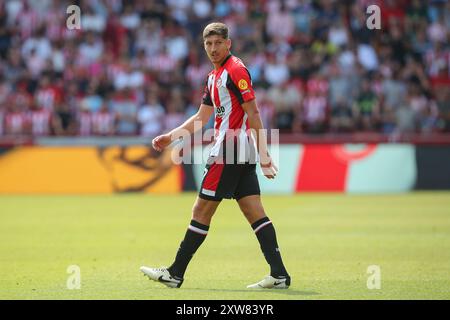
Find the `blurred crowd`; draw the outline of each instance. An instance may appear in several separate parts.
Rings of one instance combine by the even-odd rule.
[[[450,1],[390,0],[284,0],[159,0],[86,0],[82,1],[38,0],[0,0],[0,135],[73,136],[141,135],[151,137],[180,124],[197,111],[207,74],[212,67],[203,51],[201,33],[205,25],[212,21],[222,21],[229,25],[233,53],[242,59],[249,69],[264,123],[267,128],[279,128],[282,132],[305,133],[377,132],[389,134],[398,133],[450,132]],[[381,30],[368,29],[366,7],[375,4],[381,8]],[[81,30],[67,29],[67,8],[74,4],[81,8]]]

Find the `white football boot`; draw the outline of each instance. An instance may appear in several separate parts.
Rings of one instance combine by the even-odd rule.
[[[289,288],[290,284],[290,278],[289,276],[281,278],[276,278],[269,275],[270,276],[267,276],[262,280],[254,284],[247,286],[248,289],[285,289]]]
[[[162,283],[167,286],[171,288],[180,288],[184,280],[177,277],[172,276],[169,272],[167,268],[163,267],[159,268],[152,268],[144,266],[143,265],[140,269],[144,274],[146,276],[150,279]]]

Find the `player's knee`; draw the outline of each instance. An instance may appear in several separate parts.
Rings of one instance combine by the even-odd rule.
[[[249,222],[250,221],[256,221],[266,216],[263,207],[259,205],[255,204],[240,204],[240,208],[242,212]]]
[[[205,210],[205,206],[202,204],[198,202],[196,202],[193,207],[192,209],[192,213],[194,216],[198,215],[202,215],[202,214]]]
[[[240,208],[243,214],[247,217],[251,215],[254,210],[252,210],[252,206],[246,205],[240,205]]]
[[[201,223],[209,222],[214,212],[211,212],[211,209],[206,205],[198,202],[194,204],[192,211],[192,218],[197,221]]]

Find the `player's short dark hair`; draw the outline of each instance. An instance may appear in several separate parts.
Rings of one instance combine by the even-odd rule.
[[[228,39],[229,34],[228,33],[228,28],[226,24],[219,22],[215,22],[208,24],[205,28],[203,32],[203,39],[210,36],[214,35],[218,35],[223,37],[224,39]]]

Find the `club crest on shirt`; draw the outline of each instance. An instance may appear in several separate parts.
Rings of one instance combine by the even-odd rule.
[[[248,84],[246,80],[242,79],[240,81],[239,79],[238,86],[241,90],[246,90],[248,88]]]
[[[222,80],[220,77],[216,82],[216,87],[219,88],[222,84]]]

